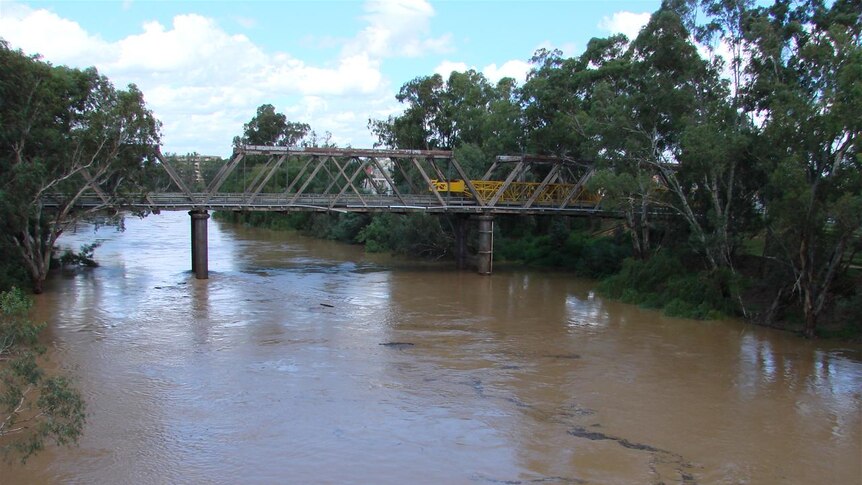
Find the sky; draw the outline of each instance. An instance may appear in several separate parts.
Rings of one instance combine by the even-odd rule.
[[[384,119],[404,110],[394,97],[403,84],[417,77],[476,68],[494,83],[502,77],[514,77],[522,85],[530,68],[529,60],[538,48],[559,49],[567,56],[580,55],[590,39],[622,32],[632,39],[659,6],[660,0],[616,1],[580,0],[534,1],[433,1],[421,0],[315,1],[74,1],[0,1],[0,38],[29,54],[38,54],[49,63],[81,68],[94,66],[120,89],[134,82],[143,92],[148,106],[162,123],[162,152],[230,156],[233,137],[240,135],[260,104],[272,104],[291,121],[308,123],[318,134],[331,133],[333,143],[367,149],[376,141],[367,128],[368,119]]]

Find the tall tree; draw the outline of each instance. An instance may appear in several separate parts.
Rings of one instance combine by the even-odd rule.
[[[469,177],[480,177],[496,156],[507,152],[520,151],[522,132],[515,82],[510,78],[504,78],[494,85],[481,74],[472,69],[465,72],[452,72],[446,80],[438,74],[416,78],[403,85],[396,97],[405,107],[403,113],[384,120],[369,120],[369,128],[378,139],[377,145],[407,149],[435,149],[454,150],[456,158]],[[404,177],[400,174],[395,174],[396,182]]]
[[[750,63],[750,102],[761,118],[758,155],[769,181],[760,196],[773,246],[779,250],[776,255],[791,268],[794,276],[792,288],[800,298],[805,317],[804,334],[814,336],[818,321],[828,302],[833,282],[848,266],[854,237],[862,226],[862,161],[859,150],[862,116],[862,18],[857,0],[837,0],[828,7],[824,1],[813,0],[799,4],[780,0],[770,7],[756,9],[747,35],[755,48]]]
[[[288,121],[286,115],[276,111],[272,104],[264,104],[258,107],[255,115],[249,122],[245,124],[243,136],[234,138],[234,145],[295,146],[300,144],[311,131],[309,124]]]
[[[68,226],[89,213],[114,207],[117,201],[130,193],[139,193],[147,188],[149,181],[147,170],[155,165],[160,124],[145,106],[142,93],[132,84],[126,91],[119,91],[93,68],[81,70],[53,66],[13,50],[0,41],[0,144],[0,206],[2,233],[16,248],[32,279],[34,291],[39,292],[47,275],[56,240]],[[81,196],[94,190],[101,197],[102,205],[86,210],[75,207]],[[57,210],[43,210],[42,203],[47,196],[57,203]]]
[[[369,120],[369,127],[378,139],[378,145],[410,149],[454,149],[464,144],[471,144],[482,147],[491,142],[500,143],[499,136],[516,139],[501,141],[505,145],[517,144],[520,133],[518,107],[515,101],[515,82],[506,77],[493,86],[482,74],[472,70],[464,72],[453,71],[446,80],[438,74],[416,78],[403,85],[395,99],[406,106],[402,114],[383,120]]]

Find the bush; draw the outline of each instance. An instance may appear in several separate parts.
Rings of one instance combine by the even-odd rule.
[[[400,254],[425,257],[441,257],[447,253],[452,239],[444,232],[438,218],[430,215],[418,213],[403,215],[385,213],[374,215],[370,223],[360,230],[355,239],[356,242],[364,243],[367,251],[372,252],[380,252],[389,251]]]
[[[595,278],[610,275],[619,271],[623,262],[630,254],[629,245],[616,243],[613,238],[605,237],[597,238],[580,229],[563,232],[563,224],[550,224],[549,234],[527,234],[516,237],[499,237],[495,242],[495,259],[505,261],[514,261],[533,266],[558,268],[572,270],[581,276]]]
[[[60,376],[49,376],[38,366],[37,357],[45,352],[37,342],[38,335],[44,325],[34,323],[27,318],[31,303],[20,290],[14,288],[0,294],[0,453],[6,461],[17,455],[22,462],[35,453],[43,449],[46,441],[51,441],[61,446],[76,442],[82,431],[85,419],[83,400],[67,378]]]
[[[373,218],[371,222],[358,232],[356,238],[356,242],[365,244],[366,251],[374,253],[377,252],[383,252],[391,249],[392,244],[391,239],[391,229],[393,224],[390,215],[384,214]]]
[[[737,306],[732,297],[741,291],[741,278],[728,270],[711,271],[698,271],[685,267],[678,258],[660,253],[645,261],[630,259],[625,260],[619,273],[603,280],[598,287],[600,293],[613,298],[617,298],[626,303],[637,304],[646,308],[664,309],[664,313],[671,316],[700,319],[716,319],[737,313]]]
[[[75,252],[67,248],[58,259],[57,264],[62,267],[73,266],[97,267],[98,263],[94,259],[94,252],[101,244],[99,241],[88,245],[86,244],[81,246],[79,252]]]

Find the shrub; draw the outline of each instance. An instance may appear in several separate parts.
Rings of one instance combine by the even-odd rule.
[[[646,308],[663,308],[666,315],[698,319],[714,319],[736,313],[737,307],[731,296],[740,293],[742,283],[741,278],[728,270],[711,271],[696,271],[683,265],[679,259],[662,252],[645,261],[630,259],[625,260],[619,273],[603,280],[598,287],[600,293],[627,303],[636,304]]]
[[[43,448],[46,441],[52,441],[60,446],[76,442],[82,431],[85,419],[83,400],[67,378],[60,376],[49,376],[38,366],[37,357],[45,352],[37,342],[37,337],[44,325],[34,323],[27,317],[31,303],[20,290],[14,288],[0,294],[0,454],[7,460],[14,456],[19,456],[22,462]]]

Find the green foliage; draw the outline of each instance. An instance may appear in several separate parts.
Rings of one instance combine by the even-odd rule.
[[[516,261],[533,266],[570,270],[581,276],[592,278],[599,278],[619,272],[623,262],[631,253],[629,245],[609,237],[596,237],[580,229],[570,230],[561,222],[551,224],[546,234],[519,234],[509,237],[498,237],[495,241],[495,259],[506,261]]]
[[[310,132],[310,126],[304,123],[290,122],[283,113],[276,112],[274,106],[270,104],[263,104],[257,108],[256,114],[249,122],[244,125],[244,136],[234,138],[234,145],[297,146]]]
[[[17,249],[12,242],[5,238],[0,237],[0,254],[9,255],[9,257],[0,258],[0,291],[5,291],[15,287],[26,287],[30,283],[30,279],[26,269],[21,263],[20,259],[11,256],[16,254]]]
[[[380,214],[373,217],[370,223],[359,232],[356,238],[356,242],[363,243],[369,252],[377,252],[390,251],[395,253],[430,258],[438,258],[448,253],[451,240],[443,231],[438,217],[419,213],[413,213],[408,215],[386,214]]]
[[[606,296],[620,299],[625,303],[637,304],[647,308],[663,308],[666,315],[698,319],[716,319],[736,314],[737,308],[732,296],[739,293],[742,282],[741,278],[729,270],[703,271],[685,267],[678,258],[663,253],[659,253],[648,260],[627,259],[623,264],[620,272],[603,280],[599,285],[599,291]]]
[[[425,214],[414,214],[404,215],[384,213],[370,215],[349,213],[341,214],[299,212],[284,214],[267,212],[216,212],[215,219],[275,230],[295,230],[315,238],[335,240],[346,243],[364,244],[368,252],[388,252],[428,258],[438,258],[448,254],[452,238],[443,230],[438,217]]]
[[[366,250],[373,253],[378,252],[383,252],[390,249],[393,245],[393,240],[391,228],[393,225],[395,216],[385,214],[374,218],[374,220],[362,229],[357,236],[356,241],[365,245]]]
[[[839,298],[835,306],[835,318],[833,322],[832,328],[817,328],[817,336],[827,338],[837,338],[845,340],[849,340],[862,341],[862,290],[857,288],[854,293]]]
[[[794,271],[794,286],[805,315],[805,335],[814,336],[820,315],[825,312],[835,280],[847,270],[857,232],[862,226],[862,163],[859,156],[858,140],[862,127],[859,114],[862,104],[862,23],[858,1],[840,0],[827,5],[821,2],[806,2],[791,5],[779,4],[750,11],[746,33],[752,52],[748,101],[764,118],[756,148],[767,183],[761,192],[761,202],[768,216],[765,222],[773,243],[771,256],[785,261]]]
[[[59,258],[58,263],[62,266],[74,266],[97,267],[98,263],[93,259],[94,251],[102,244],[99,242],[88,244],[81,245],[79,252],[75,252],[70,249],[65,250]]]
[[[58,375],[49,375],[39,367],[37,357],[44,353],[44,349],[37,345],[38,334],[45,325],[34,323],[27,317],[31,303],[17,288],[0,293],[0,453],[6,461],[18,457],[23,462],[42,449],[49,441],[61,446],[75,443],[81,434],[85,420],[85,403],[68,378]]]

